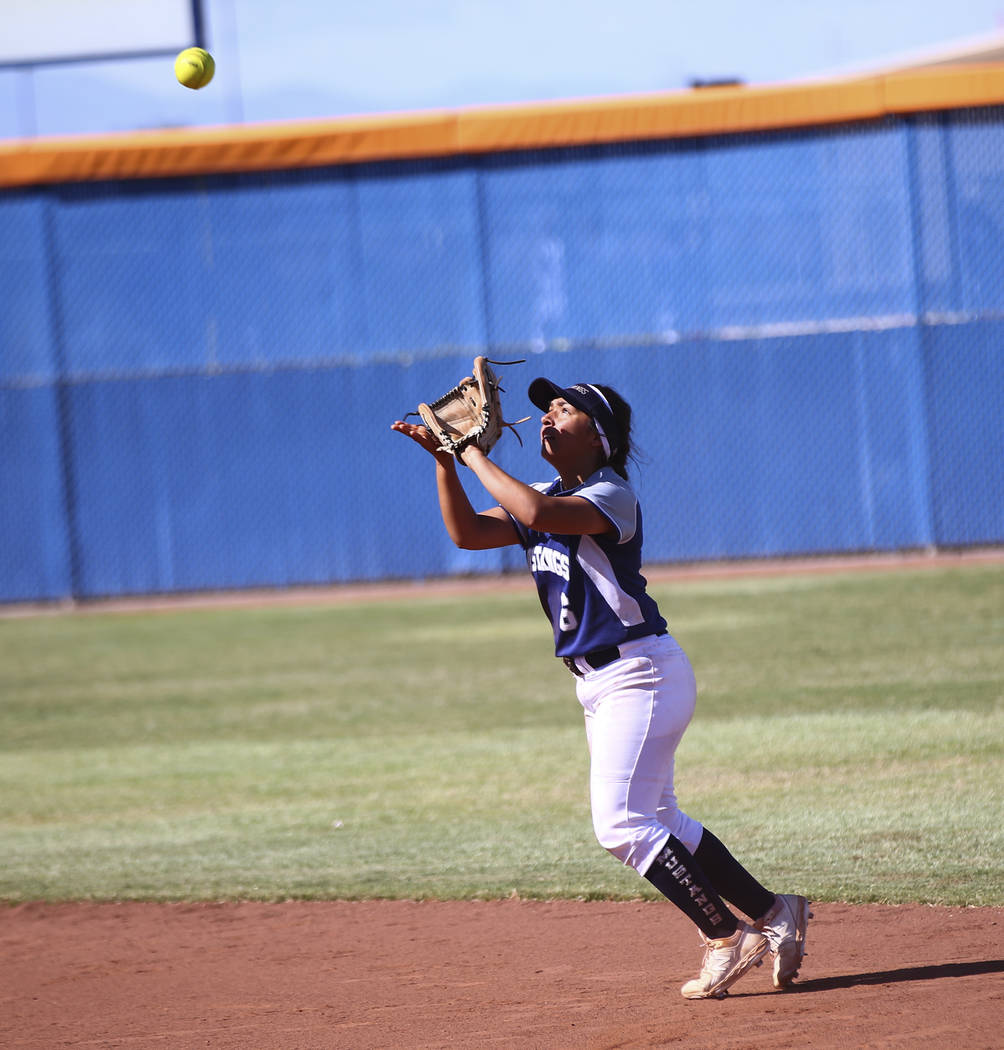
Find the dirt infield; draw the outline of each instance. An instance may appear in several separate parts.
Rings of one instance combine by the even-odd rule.
[[[660,902],[534,902],[515,899],[496,902],[308,902],[213,904],[23,904],[0,911],[0,956],[4,963],[0,1043],[7,1050],[52,1050],[59,1047],[288,1050],[479,1050],[639,1050],[662,1047],[738,1050],[742,1048],[1001,1048],[1004,1028],[1004,908],[815,905],[801,981],[795,990],[774,993],[766,965],[744,977],[725,1001],[683,1001],[678,986],[698,970],[701,954],[693,929],[674,907]]]

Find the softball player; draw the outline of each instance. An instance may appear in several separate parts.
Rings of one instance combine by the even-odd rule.
[[[526,485],[508,474],[473,445],[460,456],[499,505],[477,514],[460,483],[453,454],[437,450],[437,441],[426,427],[397,421],[391,427],[413,439],[435,457],[440,512],[451,539],[462,549],[488,549],[517,544],[523,548],[554,635],[555,651],[575,677],[578,698],[583,708],[590,755],[590,794],[594,830],[602,847],[646,878],[696,924],[706,947],[701,973],[681,987],[685,998],[723,998],[732,984],[770,952],[776,989],[792,984],[802,962],[809,911],[805,897],[773,893],[762,886],[709,830],[679,808],[674,792],[674,755],[696,706],[696,683],[688,657],[670,634],[642,574],[642,514],[625,469],[631,453],[631,407],[610,387],[581,383],[565,388],[540,377],[529,386],[529,400],[543,411],[540,434],[542,456],[558,474],[551,482]],[[750,922],[734,915],[724,901],[733,904]]]

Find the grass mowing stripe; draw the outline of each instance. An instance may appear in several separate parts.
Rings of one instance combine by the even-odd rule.
[[[418,736],[381,743],[327,740],[277,744],[236,742],[35,754],[6,765],[15,783],[36,770],[38,807],[3,813],[8,848],[0,895],[15,898],[86,896],[179,898],[228,896],[389,897],[531,895],[652,895],[635,874],[621,870],[591,841],[584,746],[578,726],[542,734],[535,730]],[[691,727],[680,754],[678,785],[684,806],[718,832],[773,886],[807,889],[816,898],[887,900],[927,899],[955,903],[994,903],[978,873],[992,876],[993,860],[1004,852],[1004,810],[992,776],[1000,764],[1004,716],[922,712],[909,719],[860,712],[767,719],[751,718]],[[751,739],[769,740],[769,746],[751,747]]]
[[[551,656],[539,610],[531,593],[394,603],[25,618],[0,622],[0,898],[448,897],[653,895],[648,884],[604,855],[591,836],[585,746],[570,675]],[[1001,903],[1001,761],[1004,697],[1000,658],[1004,619],[1004,566],[990,565],[914,572],[689,581],[655,588],[663,607],[696,665],[701,692],[698,714],[678,757],[678,787],[683,806],[721,835],[773,887],[804,889],[820,899]]]

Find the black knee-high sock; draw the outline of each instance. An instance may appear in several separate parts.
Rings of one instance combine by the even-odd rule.
[[[661,893],[687,915],[707,937],[714,939],[731,936],[738,928],[738,920],[726,906],[696,859],[677,838],[671,835],[668,841],[644,875]]]
[[[765,888],[736,860],[724,844],[705,827],[694,856],[714,887],[721,896],[754,920],[761,918],[774,904],[774,894]]]

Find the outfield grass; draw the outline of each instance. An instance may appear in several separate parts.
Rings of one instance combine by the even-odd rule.
[[[652,897],[649,884],[608,857],[593,840],[588,810],[585,745],[571,677],[549,652],[549,631],[528,583],[524,593],[355,604],[41,616],[0,621],[0,899],[432,897]],[[1004,904],[1004,565],[961,565],[952,568],[675,582],[652,588],[698,670],[699,711],[678,755],[678,793],[686,810],[707,823],[770,886],[828,900]]]

